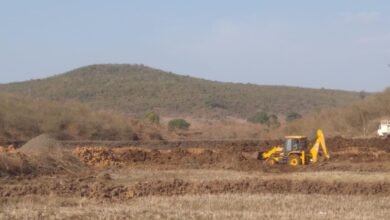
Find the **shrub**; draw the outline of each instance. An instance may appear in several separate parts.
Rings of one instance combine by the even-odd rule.
[[[294,112],[289,112],[286,117],[286,121],[289,122],[302,118],[302,115],[298,114],[300,113]]]
[[[190,127],[190,123],[189,123],[183,119],[173,119],[171,120],[170,120],[168,124],[168,128],[169,130],[180,129],[188,129]]]
[[[259,112],[257,113],[252,116],[248,118],[248,121],[254,123],[265,124],[269,123],[270,118],[268,114],[269,113],[263,112]]]
[[[145,114],[144,119],[149,122],[153,124],[160,124],[160,117],[157,113],[153,112],[149,112]]]
[[[281,124],[280,123],[277,116],[275,114],[269,115],[268,113],[264,112],[259,112],[248,118],[248,120],[249,122],[263,124],[263,125],[267,125],[269,127],[275,128],[280,127]]]
[[[217,101],[211,100],[206,101],[205,104],[210,108],[214,108],[212,109],[216,108],[227,109],[227,107],[223,104]]]

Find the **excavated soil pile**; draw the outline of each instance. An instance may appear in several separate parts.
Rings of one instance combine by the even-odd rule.
[[[19,175],[32,174],[36,175],[41,174],[52,174],[60,172],[77,172],[83,169],[83,164],[80,160],[64,150],[59,142],[47,135],[42,135],[33,139],[17,150],[9,150],[0,154],[1,163],[0,168],[0,176],[9,175]]]
[[[121,161],[119,161],[113,151],[113,150],[107,148],[97,147],[98,148],[90,147],[83,147],[81,148],[79,147],[74,150],[73,150],[72,154],[77,157],[83,162],[88,165],[93,166],[100,167],[115,166],[119,166],[123,164]]]
[[[62,156],[64,152],[60,143],[49,135],[45,134],[44,134],[32,139],[21,147],[19,150],[21,152],[28,155],[40,156],[45,155],[57,156],[58,157]]]
[[[3,153],[14,153],[16,152],[16,148],[12,145],[11,145],[7,147],[0,146],[0,154]]]
[[[123,148],[84,147],[78,147],[73,151],[73,155],[77,156],[82,161],[86,164],[96,167],[118,166],[131,165],[155,166],[164,167],[194,168],[217,168],[243,170],[259,169],[262,165],[261,161],[253,159],[248,159],[242,155],[242,151],[232,147],[223,149],[188,148],[177,148],[165,150],[149,149],[131,147]]]
[[[271,149],[270,147],[256,147],[245,145],[235,145],[237,146],[219,147],[215,146],[210,148],[199,147],[189,148],[180,147],[164,149],[153,149],[145,147],[128,147],[116,148],[94,147],[77,147],[72,153],[86,164],[96,167],[121,166],[129,165],[134,166],[140,165],[143,166],[174,167],[179,168],[216,168],[242,170],[257,170],[261,169],[265,171],[291,171],[290,167],[285,168],[280,166],[274,168],[270,168],[264,165],[263,161],[257,160],[258,152]],[[373,171],[386,171],[390,169],[386,163],[390,162],[390,149],[388,141],[379,139],[372,139],[364,140],[354,139],[332,138],[327,141],[327,143],[331,157],[331,161],[317,163],[310,166],[305,166],[293,169],[302,171],[311,170],[350,170]]]
[[[28,157],[20,152],[4,150],[4,148],[3,147],[0,153],[0,177],[4,176],[13,175],[28,174],[33,172],[33,168],[31,166],[28,161]]]

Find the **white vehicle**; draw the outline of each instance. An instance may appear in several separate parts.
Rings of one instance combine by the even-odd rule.
[[[385,137],[390,136],[390,120],[385,120],[381,121],[379,128],[377,132],[380,137]]]

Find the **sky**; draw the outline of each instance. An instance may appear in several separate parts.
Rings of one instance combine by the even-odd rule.
[[[325,1],[305,0],[165,0],[81,0],[64,0],[60,1],[46,0],[0,0],[0,83],[4,83],[41,78],[66,72],[85,65],[107,63],[119,63],[142,64],[179,74],[226,82],[236,82],[266,85],[284,85],[317,88],[325,88],[360,91],[381,91],[390,85],[390,0],[329,0]]]

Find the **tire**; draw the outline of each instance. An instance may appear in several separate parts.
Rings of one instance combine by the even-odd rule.
[[[302,161],[300,157],[298,156],[300,155],[293,154],[294,155],[290,155],[288,158],[288,164],[291,166],[298,166],[302,164]]]
[[[263,162],[265,163],[265,164],[269,166],[272,166],[276,164],[275,160],[273,158],[269,158]]]
[[[267,164],[272,166],[276,164],[275,160],[271,158],[268,162],[269,163]]]

